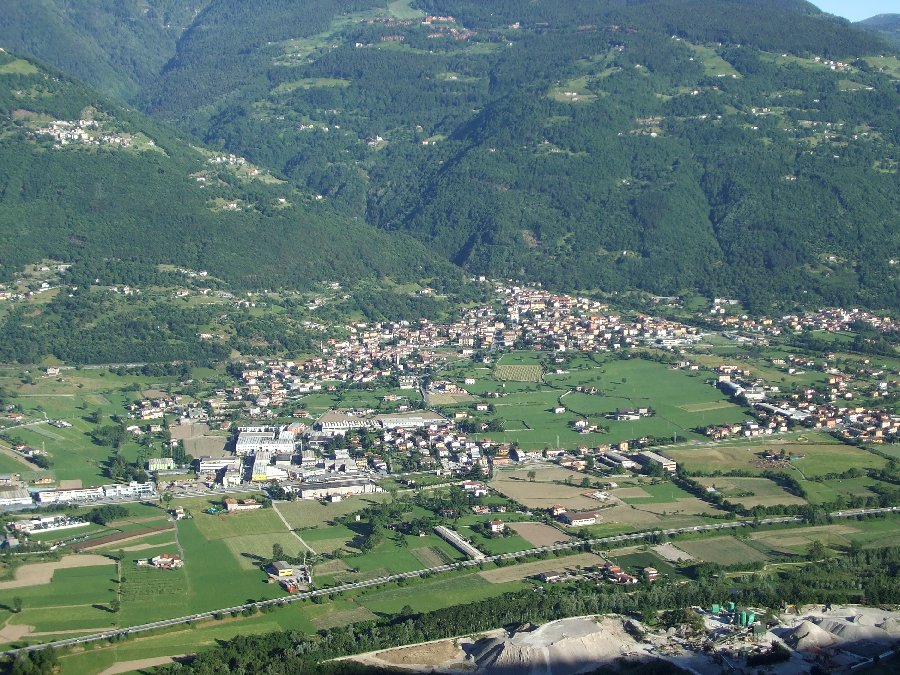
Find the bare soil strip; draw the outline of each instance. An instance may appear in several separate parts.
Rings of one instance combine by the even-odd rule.
[[[100,555],[74,555],[65,557],[58,561],[25,565],[17,568],[15,572],[15,578],[10,581],[0,582],[0,591],[50,583],[54,572],[59,569],[64,569],[104,565],[114,565],[115,561]]]
[[[173,663],[177,659],[186,655],[173,656],[155,657],[137,660],[119,662],[102,671],[99,675],[120,675],[120,674]]]
[[[129,531],[90,540],[74,545],[70,548],[74,551],[79,551],[88,550],[105,546],[112,543],[121,542],[137,539],[153,534],[161,532],[170,531],[174,528],[170,525],[153,528],[149,528],[139,532]]]

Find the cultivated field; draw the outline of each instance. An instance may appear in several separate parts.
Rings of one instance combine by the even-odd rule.
[[[698,540],[678,541],[676,546],[698,559],[723,565],[732,565],[755,562],[761,562],[766,560],[766,556],[759,551],[734,537],[725,536]]]
[[[855,526],[837,524],[833,525],[799,528],[791,528],[782,530],[755,532],[750,535],[750,539],[763,548],[779,554],[797,554],[804,553],[809,544],[815,541],[819,541],[826,545],[834,545],[840,547],[848,546],[853,535],[858,531]]]
[[[441,550],[426,546],[410,550],[412,553],[423,565],[423,567],[428,568],[438,566],[450,562],[446,555]]]
[[[510,523],[509,527],[517,533],[529,543],[535,547],[541,547],[564,542],[570,541],[571,537],[551,526],[540,523],[532,523],[524,522],[522,523]]]
[[[427,394],[427,405],[440,406],[446,406],[459,405],[472,402],[476,399],[468,393],[436,393],[434,394]]]
[[[885,464],[885,460],[864,449],[840,443],[826,435],[810,432],[781,439],[769,439],[750,442],[727,442],[703,447],[681,448],[667,448],[666,452],[686,469],[712,472],[717,470],[744,469],[760,472],[770,467],[761,464],[760,455],[765,452],[779,453],[783,448],[786,453],[804,457],[784,465],[790,470],[796,470],[795,478],[819,476],[829,473],[841,473],[852,468],[862,469],[880,467]]]
[[[499,380],[505,381],[526,382],[541,382],[543,378],[541,367],[536,365],[505,365],[501,364],[496,366],[494,372],[495,377]]]
[[[109,566],[115,564],[113,560],[100,555],[72,555],[53,562],[27,564],[17,568],[13,580],[0,582],[0,591],[8,590],[50,583],[57,570],[99,566]]]
[[[505,583],[497,582],[491,583],[482,578],[480,572],[460,576],[438,577],[425,584],[415,583],[405,587],[389,587],[369,593],[359,598],[360,603],[375,613],[397,613],[408,604],[415,612],[428,611],[440,607],[463,604],[501,595],[507,592],[520,590],[530,585],[519,580],[515,580]],[[556,561],[561,564],[561,560]]]
[[[577,486],[586,475],[554,466],[542,466],[531,469],[519,469],[512,471],[498,472],[494,480],[490,483],[491,487],[512,499],[530,508],[547,508],[555,504],[561,504],[572,510],[583,510],[600,507],[600,502],[583,494],[594,490]],[[527,474],[532,470],[536,472],[535,482],[530,481]],[[566,479],[570,477],[572,485],[565,484]]]
[[[279,502],[277,506],[278,510],[287,521],[292,528],[302,528],[317,527],[332,522],[335,518],[361,510],[374,503],[380,503],[391,498],[387,492],[348,498],[336,503],[325,502],[325,503],[314,500],[299,500],[291,502]]]
[[[260,509],[254,511],[227,513],[221,513],[214,515],[202,513],[196,515],[193,522],[206,538],[212,540],[220,540],[238,536],[254,535],[274,533],[284,533],[286,529],[284,524],[272,509]]]
[[[575,358],[561,373],[545,372],[542,385],[504,381],[506,388],[488,387],[488,380],[472,390],[479,394],[491,391],[502,391],[503,396],[495,402],[498,417],[504,421],[506,432],[486,434],[496,441],[514,442],[527,449],[612,443],[646,435],[700,441],[706,439],[693,430],[712,424],[742,421],[747,418],[742,408],[732,403],[717,389],[705,384],[702,377],[642,359],[613,360],[598,356],[593,359]],[[619,407],[648,406],[657,411],[655,415],[637,420],[616,422],[605,416]],[[505,354],[495,369],[495,380],[499,380],[506,366],[539,367],[527,353]],[[580,418],[609,429],[602,433],[579,434],[572,426]],[[564,414],[554,414],[553,409],[561,404],[567,409]],[[513,357],[521,357],[520,363],[514,362]]]
[[[307,550],[293,534],[288,532],[251,535],[246,535],[231,537],[224,541],[242,568],[248,570],[258,569],[254,562],[261,558],[271,558],[274,544],[279,544],[289,556],[299,556]]]
[[[376,615],[368,609],[351,602],[343,602],[339,601],[335,603],[324,607],[325,611],[318,616],[314,616],[310,619],[314,627],[318,630],[323,630],[340,626],[348,625],[352,623],[377,619]],[[345,608],[341,606],[345,604],[350,605],[350,608]]]
[[[733,503],[740,504],[747,508],[751,508],[755,506],[769,506],[783,504],[807,504],[805,500],[788,492],[776,483],[766,478],[749,478],[717,477],[715,478],[701,478],[697,479],[703,486],[715,488],[720,495]]]

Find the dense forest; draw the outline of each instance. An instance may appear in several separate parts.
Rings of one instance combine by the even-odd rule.
[[[167,160],[148,154],[116,158],[114,165],[92,165],[82,153],[34,153],[13,163],[14,144],[3,161],[8,195],[35,178],[82,172],[92,180],[47,190],[39,204],[11,203],[13,219],[36,219],[3,264],[13,266],[71,244],[110,256],[140,255],[144,260],[181,260],[213,269],[219,277],[253,288],[321,279],[330,264],[334,277],[390,274],[390,257],[403,255],[392,269],[409,277],[440,275],[436,257],[478,274],[536,280],[556,289],[616,292],[638,288],[665,295],[687,291],[740,297],[753,310],[829,305],[900,306],[896,253],[899,249],[900,67],[882,35],[823,13],[807,2],[666,0],[546,3],[414,0],[407,4],[368,0],[257,3],[234,0],[154,0],[141,18],[129,2],[119,10],[133,27],[127,35],[118,29],[107,1],[57,4],[56,12],[106,54],[106,60],[68,56],[48,46],[63,24],[49,23],[32,41],[15,40],[10,27],[0,29],[0,39],[80,76],[83,61],[110,63],[114,75],[91,75],[94,82],[219,151],[236,153],[272,174],[272,182],[184,186],[185,165],[170,175]],[[112,56],[133,33],[167,59],[154,74],[116,63]],[[96,199],[100,172],[136,177],[102,191],[105,196],[152,185],[134,198],[137,208]],[[87,234],[61,212],[72,201],[89,203],[97,215]],[[206,205],[213,187],[243,210],[212,215]],[[303,195],[303,208],[280,210],[271,206],[284,192]],[[37,3],[20,20],[38,21],[48,3]],[[3,75],[0,82],[21,91],[21,76]],[[246,265],[242,253],[250,248],[266,252]],[[162,194],[174,214],[156,215]],[[13,96],[6,114],[26,106]],[[426,13],[451,18],[423,22]]]

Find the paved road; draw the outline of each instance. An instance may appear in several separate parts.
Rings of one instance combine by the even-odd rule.
[[[542,553],[574,549],[587,545],[594,546],[616,545],[657,536],[664,534],[668,536],[697,532],[734,529],[752,526],[755,522],[761,525],[794,524],[804,522],[804,518],[797,516],[768,518],[757,521],[744,520],[708,525],[660,530],[583,540],[578,540],[532,549],[486,557],[482,560],[467,560],[404,573],[384,576],[365,581],[352,582],[328,588],[324,588],[275,599],[253,602],[150,623],[10,650],[4,653],[13,656],[19,652],[41,650],[49,647],[60,648],[179,625],[210,618],[223,614],[268,606],[280,606],[320,596],[324,596],[379,585],[396,581],[476,566],[482,563],[503,560],[513,560]],[[900,513],[900,506],[872,509],[857,509],[840,511],[830,514],[832,518],[843,518],[882,513]]]

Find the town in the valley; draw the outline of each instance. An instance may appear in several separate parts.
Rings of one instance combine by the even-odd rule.
[[[491,302],[466,309],[453,321],[352,322],[322,338],[312,353],[286,358],[238,358],[216,372],[146,376],[138,366],[85,370],[51,365],[30,373],[5,411],[0,502],[7,518],[1,546],[8,555],[55,556],[64,567],[52,573],[53,583],[85,577],[84,593],[96,595],[108,619],[94,621],[98,640],[154,629],[144,618],[215,623],[227,614],[252,624],[255,612],[300,602],[301,615],[280,625],[329,626],[316,608],[348,592],[354,616],[364,617],[389,600],[383,584],[427,584],[441,577],[481,599],[520,589],[574,583],[636,589],[690,579],[704,569],[753,571],[872,543],[892,532],[900,499],[895,489],[900,359],[848,343],[857,334],[890,335],[900,328],[893,319],[863,311],[834,309],[780,317],[750,317],[734,301],[718,298],[701,311],[686,310],[680,298],[650,298],[640,309],[617,309],[596,299],[551,293],[541,288],[472,280],[490,288]],[[829,632],[827,612],[814,621],[786,600],[782,607],[729,608],[724,597],[716,606],[697,608],[706,630],[630,649],[678,662],[696,651],[721,654],[765,653],[772,641],[786,645],[797,663],[817,662],[792,637],[803,619],[828,635],[829,657],[867,664],[894,639],[886,623],[865,651]],[[32,639],[34,625],[57,641],[82,640],[55,619],[43,622],[41,587],[0,581],[22,595],[22,610],[10,614],[4,629],[11,642]],[[204,590],[206,567],[236,580],[216,595]],[[120,580],[111,596],[90,575],[107,575],[112,563]],[[834,349],[813,355],[797,335],[830,341]],[[343,289],[335,283],[310,302],[320,304]],[[148,613],[149,593],[157,595],[157,609]],[[70,559],[86,567],[65,568]]]

